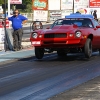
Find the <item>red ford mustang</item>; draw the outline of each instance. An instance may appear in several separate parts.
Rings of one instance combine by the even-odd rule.
[[[90,58],[92,54],[93,50],[99,50],[100,48],[100,27],[99,23],[95,20],[94,19],[92,15],[85,15],[77,14],[73,14],[68,16],[67,16],[64,18],[56,20],[50,27],[51,28],[46,29],[42,29],[33,31],[31,34],[30,40],[32,45],[35,47],[35,54],[36,58],[41,59],[43,58],[45,52],[49,52],[57,51],[58,56],[63,56],[67,55],[67,53],[79,52],[83,52],[86,58]]]

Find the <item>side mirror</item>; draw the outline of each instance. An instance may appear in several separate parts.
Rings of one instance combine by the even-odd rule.
[[[100,28],[100,25],[99,25],[97,26],[96,27],[96,28]]]

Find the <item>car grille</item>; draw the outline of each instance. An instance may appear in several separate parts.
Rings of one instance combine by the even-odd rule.
[[[55,33],[51,34],[53,33],[49,34],[45,34],[44,37],[45,38],[66,38],[67,36],[67,34],[65,33],[59,33],[53,34]]]

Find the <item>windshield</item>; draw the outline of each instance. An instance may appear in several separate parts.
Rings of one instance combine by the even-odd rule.
[[[54,26],[61,25],[71,25],[75,24],[79,27],[88,27],[92,28],[93,26],[93,25],[90,19],[82,18],[70,18],[66,19],[60,19],[55,21],[51,26],[52,29]]]

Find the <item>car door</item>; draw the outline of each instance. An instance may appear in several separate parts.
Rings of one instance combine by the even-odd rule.
[[[95,36],[96,34],[96,44],[94,44],[98,47],[96,48],[100,48],[100,28],[96,28],[96,26],[100,26],[98,22],[97,21],[93,19],[94,29],[95,34],[94,32]]]

